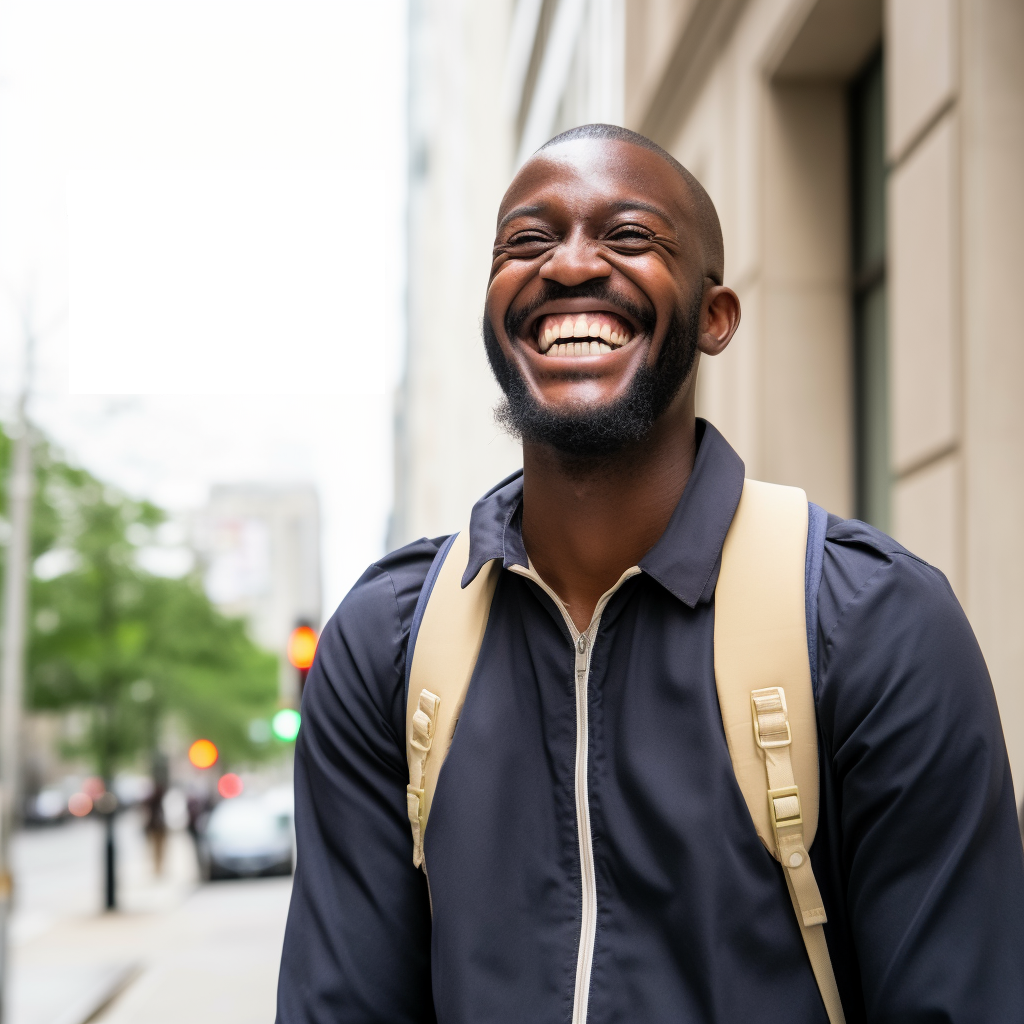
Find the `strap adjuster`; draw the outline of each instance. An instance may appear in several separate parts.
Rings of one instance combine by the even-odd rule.
[[[784,691],[781,687],[771,687],[751,692],[751,704],[752,720],[755,742],[763,750],[792,745],[792,737],[785,700]],[[770,735],[774,734],[774,739],[762,737],[761,724],[762,715],[765,719],[765,730]],[[779,735],[784,726],[785,732],[784,739]]]
[[[768,790],[769,813],[773,828],[777,837],[780,828],[796,826],[803,826],[802,809],[797,785]]]

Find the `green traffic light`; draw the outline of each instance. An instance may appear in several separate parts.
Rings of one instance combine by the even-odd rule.
[[[285,708],[277,712],[272,719],[271,726],[274,735],[280,740],[289,742],[295,740],[300,728],[301,718],[299,711]]]

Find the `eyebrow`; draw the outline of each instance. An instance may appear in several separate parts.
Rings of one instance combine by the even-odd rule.
[[[526,205],[517,207],[507,213],[499,222],[498,227],[499,231],[510,221],[517,217],[533,215],[542,212],[547,208],[545,204],[536,204],[534,205]]]
[[[664,209],[640,199],[631,199],[627,200],[619,200],[608,205],[613,212],[625,212],[637,210],[642,210],[653,214],[670,223],[672,219]],[[499,232],[512,220],[518,217],[535,215],[544,212],[547,208],[547,204],[534,204],[516,207],[507,213],[499,222],[497,228]]]
[[[621,200],[610,204],[610,208],[614,211],[619,212],[625,212],[633,210],[642,210],[653,214],[670,223],[672,219],[665,210],[657,206],[639,199],[631,199],[629,200]]]

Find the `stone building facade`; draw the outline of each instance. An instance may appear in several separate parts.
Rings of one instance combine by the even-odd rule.
[[[1024,331],[1013,300],[1024,280],[1024,8],[1017,0],[657,0],[411,0],[408,362],[399,409],[393,542],[459,528],[476,496],[518,464],[518,450],[492,423],[496,394],[480,344],[479,327],[497,202],[516,167],[552,134],[588,120],[620,123],[652,137],[690,168],[708,189],[722,217],[727,279],[744,304],[741,328],[726,354],[701,365],[698,409],[718,426],[745,459],[749,476],[805,487],[811,499],[839,514],[870,519],[945,572],[973,623],[993,675],[1019,797],[1024,791],[1024,430]]]

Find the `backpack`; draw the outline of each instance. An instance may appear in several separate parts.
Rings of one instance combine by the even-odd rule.
[[[816,830],[818,814],[818,749],[812,674],[816,675],[817,601],[827,514],[816,505],[809,505],[802,490],[747,479],[726,539],[715,594],[714,657],[716,684],[727,743],[736,778],[761,842],[782,867],[805,947],[831,1024],[846,1024],[823,929],[827,917],[808,855]],[[423,840],[438,774],[449,749],[483,640],[494,590],[503,565],[500,559],[489,561],[464,589],[461,584],[469,553],[469,531],[449,536],[432,563],[418,601],[411,628],[406,668],[408,785],[407,798],[416,867],[423,865]]]

